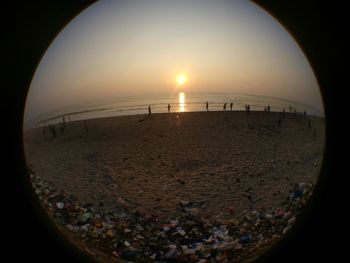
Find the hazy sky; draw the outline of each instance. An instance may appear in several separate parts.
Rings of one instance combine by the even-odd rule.
[[[102,0],[89,7],[64,28],[48,49],[37,69],[30,88],[26,108],[26,118],[67,106],[102,99],[136,94],[157,93],[171,93],[176,85],[175,79],[180,73],[185,72],[188,80],[184,87],[188,92],[233,92],[280,97],[308,104],[322,109],[322,102],[316,79],[308,62],[298,45],[284,28],[272,17],[262,9],[249,1],[233,0],[229,1],[219,0],[129,0],[125,1],[109,0]]]

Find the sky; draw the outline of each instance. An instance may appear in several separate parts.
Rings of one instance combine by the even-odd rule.
[[[180,74],[186,74],[186,82],[181,88],[189,92],[230,92],[277,97],[307,104],[322,110],[323,106],[318,84],[311,67],[301,49],[289,33],[270,14],[248,0],[128,0],[124,1],[112,0],[101,0],[87,8],[64,27],[48,48],[37,68],[33,78],[26,102],[25,119],[32,119],[39,115],[69,106],[78,105],[106,98],[115,98],[132,95],[163,93],[172,93],[176,85],[176,80]]]

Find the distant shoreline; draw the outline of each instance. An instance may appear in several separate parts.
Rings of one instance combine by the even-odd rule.
[[[89,119],[97,117],[111,116],[134,115],[147,113],[150,104],[153,111],[159,113],[167,113],[167,105],[170,104],[172,113],[182,111],[184,107],[186,112],[201,112],[206,110],[205,105],[207,100],[209,103],[209,110],[222,111],[223,104],[227,101],[227,109],[229,109],[229,105],[232,101],[234,111],[244,110],[244,106],[247,104],[251,105],[251,111],[263,111],[265,106],[270,105],[273,112],[278,112],[284,109],[288,112],[290,106],[298,112],[306,111],[313,115],[324,116],[323,110],[307,104],[295,101],[291,101],[286,99],[267,96],[231,93],[227,92],[214,92],[202,93],[181,92],[170,94],[150,94],[141,96],[129,96],[98,101],[66,107],[42,114],[30,119],[27,116],[24,123],[25,129],[36,126],[42,126],[44,122],[49,123],[60,122],[63,117],[70,117],[74,119]],[[179,97],[180,93],[185,93],[182,103]]]
[[[31,127],[24,127],[23,131],[26,131],[37,128],[41,128],[50,124],[58,124],[62,122],[63,117],[67,118],[79,114],[83,113],[101,111],[106,109],[102,109],[100,110],[88,110],[71,113],[63,114],[46,119],[41,121],[35,125],[31,125]],[[163,111],[165,112],[158,112],[152,113],[152,115],[161,114],[176,114],[195,113],[199,113],[222,112],[247,112],[244,110],[231,110],[229,109],[225,111],[221,109],[212,109],[208,111],[204,110],[199,111],[169,112]],[[142,108],[146,113],[135,114],[117,115],[97,117],[77,119],[70,121],[66,118],[66,122],[70,122],[86,120],[92,120],[97,119],[108,118],[128,116],[141,116],[148,115],[147,108]],[[324,117],[317,114],[309,114],[308,112],[308,117],[317,117],[321,119],[325,119]],[[270,114],[275,113],[281,114],[281,111],[271,110]],[[254,109],[250,112],[260,112],[267,113],[263,110],[254,110]],[[296,112],[297,116],[303,115],[303,112]],[[286,110],[286,114],[295,114]],[[56,122],[49,122],[53,120],[56,120]],[[223,107],[221,106],[216,106],[216,108]],[[37,125],[42,124],[39,126]]]

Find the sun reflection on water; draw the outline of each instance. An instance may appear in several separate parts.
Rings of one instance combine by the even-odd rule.
[[[179,95],[179,112],[184,112],[186,111],[185,106],[186,105],[185,102],[185,98],[186,100],[185,94],[184,92],[180,92]]]

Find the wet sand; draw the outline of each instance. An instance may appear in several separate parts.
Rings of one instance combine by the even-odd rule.
[[[36,174],[51,184],[58,190],[62,190],[76,197],[81,204],[90,203],[98,210],[112,210],[116,205],[121,203],[130,210],[139,210],[146,214],[153,214],[163,217],[175,216],[179,213],[178,209],[180,201],[190,201],[199,203],[198,210],[199,215],[210,219],[241,218],[246,210],[259,210],[277,208],[288,196],[295,182],[316,183],[322,160],[324,141],[324,123],[320,117],[311,117],[312,128],[308,129],[308,121],[302,116],[287,113],[280,128],[277,123],[281,113],[250,112],[226,112],[203,112],[159,114],[115,117],[87,120],[88,132],[85,132],[83,121],[68,122],[62,135],[56,125],[56,138],[53,138],[47,129],[44,137],[41,128],[24,132],[24,144],[27,163]],[[316,127],[316,139],[312,138]]]

